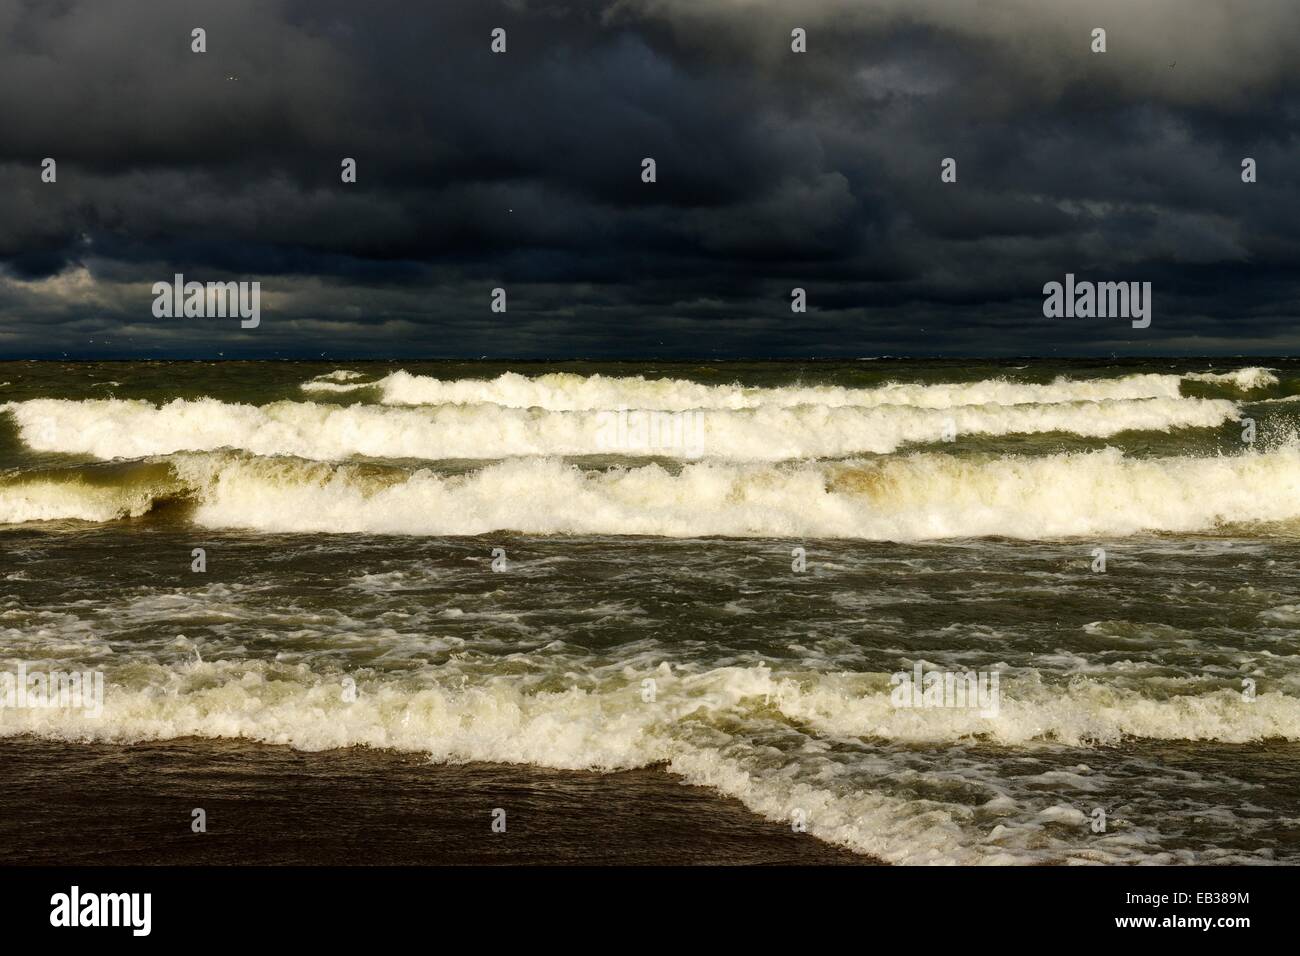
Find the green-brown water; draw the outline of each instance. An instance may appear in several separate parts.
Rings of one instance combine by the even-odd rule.
[[[426,754],[439,761],[499,761],[555,768],[611,769],[666,764],[691,783],[721,790],[769,818],[802,821],[814,836],[898,862],[1277,861],[1300,859],[1300,632],[1300,454],[1294,442],[1300,363],[1274,359],[1249,362],[978,362],[502,364],[478,363],[0,363],[0,647],[0,670],[102,670],[106,683],[102,710],[0,708],[0,733],[114,741],[221,735],[309,748],[368,745]],[[988,706],[898,706],[892,676],[922,670],[998,676]]]

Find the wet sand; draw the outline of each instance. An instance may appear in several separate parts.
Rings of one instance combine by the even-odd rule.
[[[435,765],[418,755],[355,748],[311,753],[241,741],[192,739],[135,745],[73,744],[27,738],[0,739],[0,864],[91,865],[217,865],[728,864],[858,865],[877,862],[756,816],[737,801],[686,784],[661,769],[643,769],[602,774],[497,764]],[[192,832],[193,809],[206,810],[207,833]],[[505,809],[506,832],[492,832],[493,810]]]

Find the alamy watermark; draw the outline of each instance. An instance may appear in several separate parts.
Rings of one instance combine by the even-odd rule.
[[[674,412],[651,410],[630,410],[624,405],[615,410],[602,411],[598,415],[597,446],[603,450],[641,452],[651,451],[680,452],[684,457],[697,458],[704,454],[705,413],[700,409]]]
[[[925,671],[918,661],[911,672],[901,671],[891,675],[891,703],[895,708],[918,709],[940,708],[978,710],[981,717],[997,717],[1000,705],[999,671],[973,671],[959,672],[935,670]]]
[[[1048,318],[1129,318],[1133,328],[1147,328],[1151,325],[1152,305],[1151,282],[1106,282],[1076,281],[1073,273],[1067,273],[1064,284],[1052,280],[1043,286],[1043,315]]]
[[[186,282],[183,275],[178,273],[172,282],[157,282],[151,287],[154,295],[153,314],[157,318],[188,317],[201,318],[226,317],[239,317],[241,328],[250,329],[257,328],[260,323],[260,281],[201,282],[193,281]]]
[[[72,885],[68,893],[57,893],[50,897],[51,912],[49,919],[50,925],[57,928],[98,927],[128,927],[136,937],[148,936],[151,931],[152,894],[147,892],[98,893],[81,891],[79,885]]]
[[[28,672],[26,662],[20,662],[16,672],[0,671],[0,709],[58,709],[81,710],[90,718],[99,718],[102,714],[104,693],[104,674],[98,671],[64,671]]]

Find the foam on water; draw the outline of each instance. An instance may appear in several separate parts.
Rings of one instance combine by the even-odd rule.
[[[868,461],[757,464],[696,462],[674,471],[657,464],[592,472],[548,457],[511,459],[462,474],[309,462],[290,458],[254,458],[233,453],[183,454],[156,463],[170,467],[165,479],[132,476],[124,490],[94,489],[79,482],[23,477],[0,481],[0,514],[12,521],[63,518],[97,520],[143,513],[150,496],[159,500],[183,495],[195,503],[194,520],[205,526],[276,532],[356,532],[409,535],[472,535],[504,530],[535,534],[852,538],[903,541],[992,536],[1029,539],[1164,532],[1205,532],[1262,522],[1288,522],[1300,518],[1300,448],[1286,447],[1269,452],[1205,458],[1133,459],[1115,450],[1033,457],[957,456],[925,452]]]
[[[67,710],[0,708],[0,733],[112,742],[230,736],[309,749],[370,745],[424,754],[436,762],[493,761],[592,771],[661,765],[779,822],[801,812],[814,836],[898,863],[1260,862],[1297,856],[1285,829],[1286,787],[1271,806],[1268,762],[1300,740],[1300,587],[1292,569],[1300,523],[1300,451],[1280,388],[1257,407],[1259,442],[1238,440],[1241,405],[1280,381],[1270,368],[1165,375],[1163,363],[1142,374],[1044,381],[900,382],[872,386],[712,384],[645,376],[507,373],[485,380],[335,369],[304,383],[296,365],[277,383],[214,372],[185,393],[223,397],[161,401],[87,399],[103,391],[21,390],[1,423],[0,520],[12,568],[0,568],[0,671],[35,660],[104,669],[109,687],[98,720]],[[997,671],[1002,686],[997,710],[894,707],[889,671],[914,665]],[[610,412],[691,412],[700,446],[609,442]],[[133,395],[168,396],[167,369],[149,369],[152,386],[115,371]],[[190,547],[211,547],[212,578],[189,573]],[[1124,807],[1105,834],[1090,832],[1092,807]],[[510,549],[511,575],[493,575],[488,554],[500,541]],[[1087,562],[1097,544],[1111,552],[1111,571],[1094,575]],[[806,574],[790,568],[792,545],[808,544]]]
[[[1278,384],[1279,380],[1272,369],[1257,367],[1247,367],[1228,373],[1190,373],[1186,375],[1187,380],[1227,385],[1242,391],[1248,391]]]
[[[1174,429],[1215,427],[1240,416],[1235,404],[1227,400],[1150,398],[1013,405],[990,404],[928,409],[911,405],[853,406],[766,406],[737,410],[714,408],[682,414],[639,412],[529,410],[495,405],[451,405],[417,409],[282,402],[260,407],[206,399],[173,401],[160,406],[143,401],[39,399],[2,406],[15,418],[22,442],[37,451],[85,454],[107,460],[229,448],[265,455],[289,455],[326,461],[358,457],[441,459],[499,458],[521,456],[621,454],[625,456],[712,457],[752,460],[841,457],[865,453],[889,453],[909,444],[933,443],[957,436],[996,436],[1058,432],[1102,439],[1128,431],[1166,432]]]
[[[0,734],[35,733],[48,737],[124,742],[185,737],[236,737],[312,750],[361,745],[424,753],[439,762],[491,761],[602,771],[663,763],[693,784],[715,788],[773,820],[788,820],[795,808],[803,812],[814,835],[895,862],[991,863],[1141,859],[1153,849],[1129,835],[1097,840],[1074,815],[1034,786],[1007,789],[1005,780],[974,778],[996,796],[997,830],[957,802],[922,802],[863,787],[861,774],[850,773],[824,746],[778,752],[762,742],[778,734],[816,734],[822,741],[963,741],[979,736],[1020,744],[1061,739],[1076,743],[1122,735],[1160,739],[1227,740],[1300,739],[1300,700],[1267,693],[1248,705],[1230,691],[1154,702],[1089,684],[1049,690],[1028,682],[1004,687],[1002,714],[994,721],[956,710],[901,710],[890,707],[886,675],[775,675],[766,667],[723,667],[697,673],[679,672],[666,663],[650,671],[588,676],[580,684],[550,691],[504,675],[468,685],[451,674],[358,680],[356,700],[348,701],[340,677],[315,673],[307,666],[248,661],[195,662],[169,666],[139,663],[123,667],[108,686],[102,716],[93,720],[68,710],[32,709],[0,713]],[[640,682],[650,676],[659,684],[655,702],[643,701]],[[1043,822],[1071,823],[1063,832],[1045,832]],[[873,759],[890,768],[887,749]]]
[[[1026,384],[994,379],[966,383],[936,384],[893,383],[869,388],[830,386],[749,387],[740,385],[707,385],[679,379],[549,373],[530,378],[510,371],[490,380],[444,380],[398,371],[361,388],[377,387],[384,403],[403,405],[487,403],[520,408],[540,407],[555,410],[587,410],[626,407],[671,410],[702,408],[742,409],[771,405],[782,407],[805,405],[872,407],[882,405],[908,405],[926,408],[950,408],[963,405],[1046,403],[1180,397],[1181,376],[1146,373],[1106,379],[1073,380],[1061,377],[1049,384]]]

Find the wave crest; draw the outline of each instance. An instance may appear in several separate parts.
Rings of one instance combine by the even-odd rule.
[[[709,385],[682,379],[548,373],[531,378],[511,371],[490,379],[443,380],[399,370],[374,382],[348,385],[347,390],[376,389],[382,403],[396,405],[493,404],[508,407],[572,411],[610,409],[622,406],[673,411],[700,408],[738,409],[777,406],[873,407],[883,405],[907,405],[922,408],[952,408],[967,405],[1010,405],[1180,397],[1182,381],[1199,381],[1246,392],[1279,383],[1270,369],[1250,367],[1227,373],[1158,374],[1141,373],[1109,378],[1077,379],[1062,377],[1045,384],[1015,382],[999,378],[953,383],[890,383],[872,387],[816,385],[777,386]]]
[[[1001,743],[1068,741],[1079,745],[1135,737],[1146,739],[1248,741],[1300,738],[1300,699],[1264,692],[1249,704],[1232,690],[1154,700],[1089,682],[1062,687],[1005,685],[1000,716],[990,719],[955,710],[901,710],[890,707],[883,674],[773,674],[766,666],[717,668],[695,673],[675,671],[667,662],[648,672],[628,670],[619,678],[544,692],[502,677],[478,684],[358,676],[355,699],[345,703],[341,676],[314,673],[307,665],[235,660],[171,665],[135,665],[127,682],[109,681],[101,718],[91,721],[68,709],[16,710],[0,733],[131,742],[187,737],[235,737],[310,750],[364,745],[427,754],[438,762],[491,761],[568,769],[607,770],[663,764],[693,784],[718,789],[772,820],[788,820],[795,806],[806,811],[810,833],[896,863],[983,863],[1085,861],[1136,862],[1157,850],[1132,831],[1110,840],[1067,833],[1047,839],[1038,823],[1060,805],[1053,793],[1024,787],[1000,798],[995,815],[1003,839],[990,839],[991,821],[979,821],[965,805],[930,800],[924,804],[845,775],[821,746],[777,757],[762,741],[773,734],[813,734],[827,746],[836,741],[961,742],[981,738]],[[640,680],[650,675],[659,687],[653,705],[640,699]]]
[[[821,538],[910,541],[993,536],[1030,539],[1132,535],[1147,532],[1208,532],[1263,522],[1288,522],[1300,518],[1300,448],[1286,448],[1231,457],[1132,459],[1114,449],[1039,457],[965,457],[925,453],[867,461],[773,464],[697,462],[673,470],[658,464],[591,472],[552,458],[513,459],[461,474],[222,453],[178,455],[166,460],[171,477],[106,498],[72,481],[62,483],[57,498],[39,490],[48,477],[0,482],[0,514],[15,520],[62,518],[104,520],[107,515],[141,514],[148,501],[176,495],[178,486],[193,503],[192,519],[205,526],[277,532],[364,533],[407,535],[474,535],[497,531],[543,534]]]
[[[791,458],[835,458],[868,453],[887,454],[907,445],[933,443],[962,436],[1063,433],[1104,439],[1124,432],[1216,427],[1240,416],[1236,404],[1225,400],[1152,398],[1034,405],[965,405],[942,409],[906,405],[860,406],[768,406],[735,410],[713,408],[677,413],[638,410],[565,412],[480,405],[416,408],[283,402],[262,406],[224,403],[213,399],[176,400],[157,407],[145,401],[40,399],[5,405],[17,424],[21,440],[34,450],[91,455],[102,459],[135,458],[185,451],[244,450],[260,455],[287,455],[326,461],[360,457],[427,460],[590,455],[705,457],[774,461]]]

